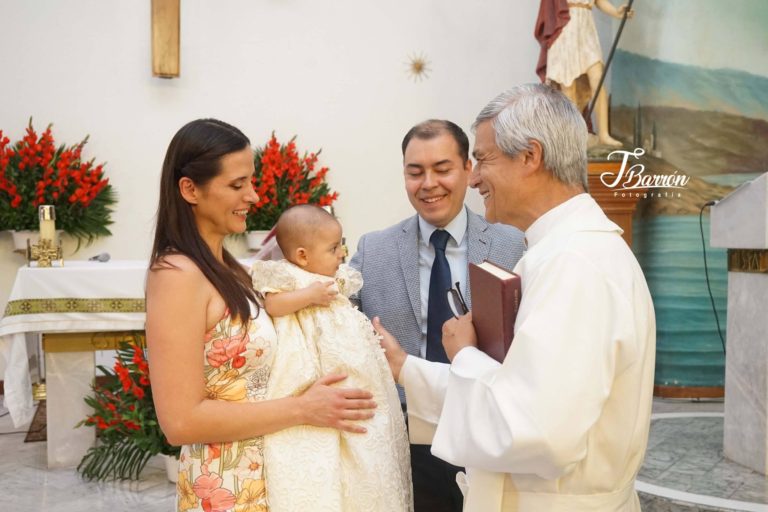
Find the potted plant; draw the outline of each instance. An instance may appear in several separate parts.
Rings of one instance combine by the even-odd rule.
[[[37,231],[39,226],[38,206],[44,204],[55,205],[57,228],[74,237],[80,242],[85,239],[89,244],[95,237],[112,234],[107,227],[111,222],[111,207],[116,201],[114,190],[104,176],[104,164],[95,164],[93,159],[86,161],[82,159],[82,151],[89,137],[71,146],[63,144],[56,146],[50,124],[39,137],[30,120],[25,135],[20,141],[13,143],[0,130],[0,230],[21,231]]]
[[[148,364],[140,340],[135,339],[130,342],[123,342],[118,350],[113,370],[98,366],[103,375],[93,387],[94,395],[86,397],[85,401],[94,411],[77,425],[97,428],[97,444],[89,449],[76,469],[87,480],[126,479],[138,479],[142,470],[153,455],[161,454],[178,459],[180,448],[169,444],[159,425],[153,402]]]
[[[325,178],[329,170],[326,166],[315,170],[320,151],[299,156],[294,137],[286,144],[280,144],[273,132],[269,141],[262,147],[257,148],[254,153],[256,171],[252,180],[254,188],[259,196],[259,201],[252,207],[246,220],[246,228],[249,233],[259,233],[262,238],[272,229],[281,213],[290,206],[298,204],[315,204],[321,206],[330,206],[338,197],[338,192],[332,192]],[[259,243],[254,244],[252,236],[251,248],[258,248]]]

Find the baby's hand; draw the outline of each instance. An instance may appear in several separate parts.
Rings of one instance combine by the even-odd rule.
[[[333,281],[324,283],[319,281],[314,283],[307,288],[312,305],[321,306],[329,306],[338,294],[338,292],[335,287],[335,283]]]

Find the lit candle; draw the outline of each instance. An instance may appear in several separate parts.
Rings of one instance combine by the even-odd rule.
[[[55,209],[53,205],[39,205],[39,226],[40,238],[41,240],[46,239],[51,241],[51,246],[56,246],[55,213]]]

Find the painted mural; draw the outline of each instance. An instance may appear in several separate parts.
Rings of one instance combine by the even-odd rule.
[[[724,353],[705,278],[699,215],[704,203],[724,197],[738,185],[768,171],[768,30],[768,2],[757,0],[639,0],[634,3],[636,15],[626,26],[612,63],[610,76],[611,130],[625,145],[646,150],[641,160],[647,174],[688,176],[686,186],[640,200],[634,231],[634,250],[647,276],[657,313],[657,352],[656,385],[661,388],[684,388],[691,391],[690,396],[704,396],[724,383]],[[723,338],[726,329],[727,279],[725,250],[709,248],[708,210],[704,210],[703,225],[710,281]]]

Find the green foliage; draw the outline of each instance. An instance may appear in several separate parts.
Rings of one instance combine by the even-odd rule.
[[[85,402],[95,411],[77,426],[94,426],[97,430],[97,444],[89,449],[77,468],[78,472],[88,480],[138,479],[141,472],[151,457],[160,453],[178,457],[181,448],[169,444],[159,425],[153,402],[147,362],[139,338],[129,342],[122,343],[117,353],[114,371],[101,366],[97,367],[105,375],[102,382],[93,386],[94,395],[85,397]]]
[[[50,126],[39,136],[33,128],[31,118],[26,134],[20,141],[13,143],[0,131],[0,230],[37,230],[39,226],[38,207],[44,204],[55,206],[56,226],[80,241],[92,242],[96,237],[112,235],[107,226],[111,224],[112,205],[116,204],[116,195],[108,179],[103,176],[104,164],[94,164],[94,160],[83,161],[80,155],[89,137],[72,146],[61,145],[56,147]]]

